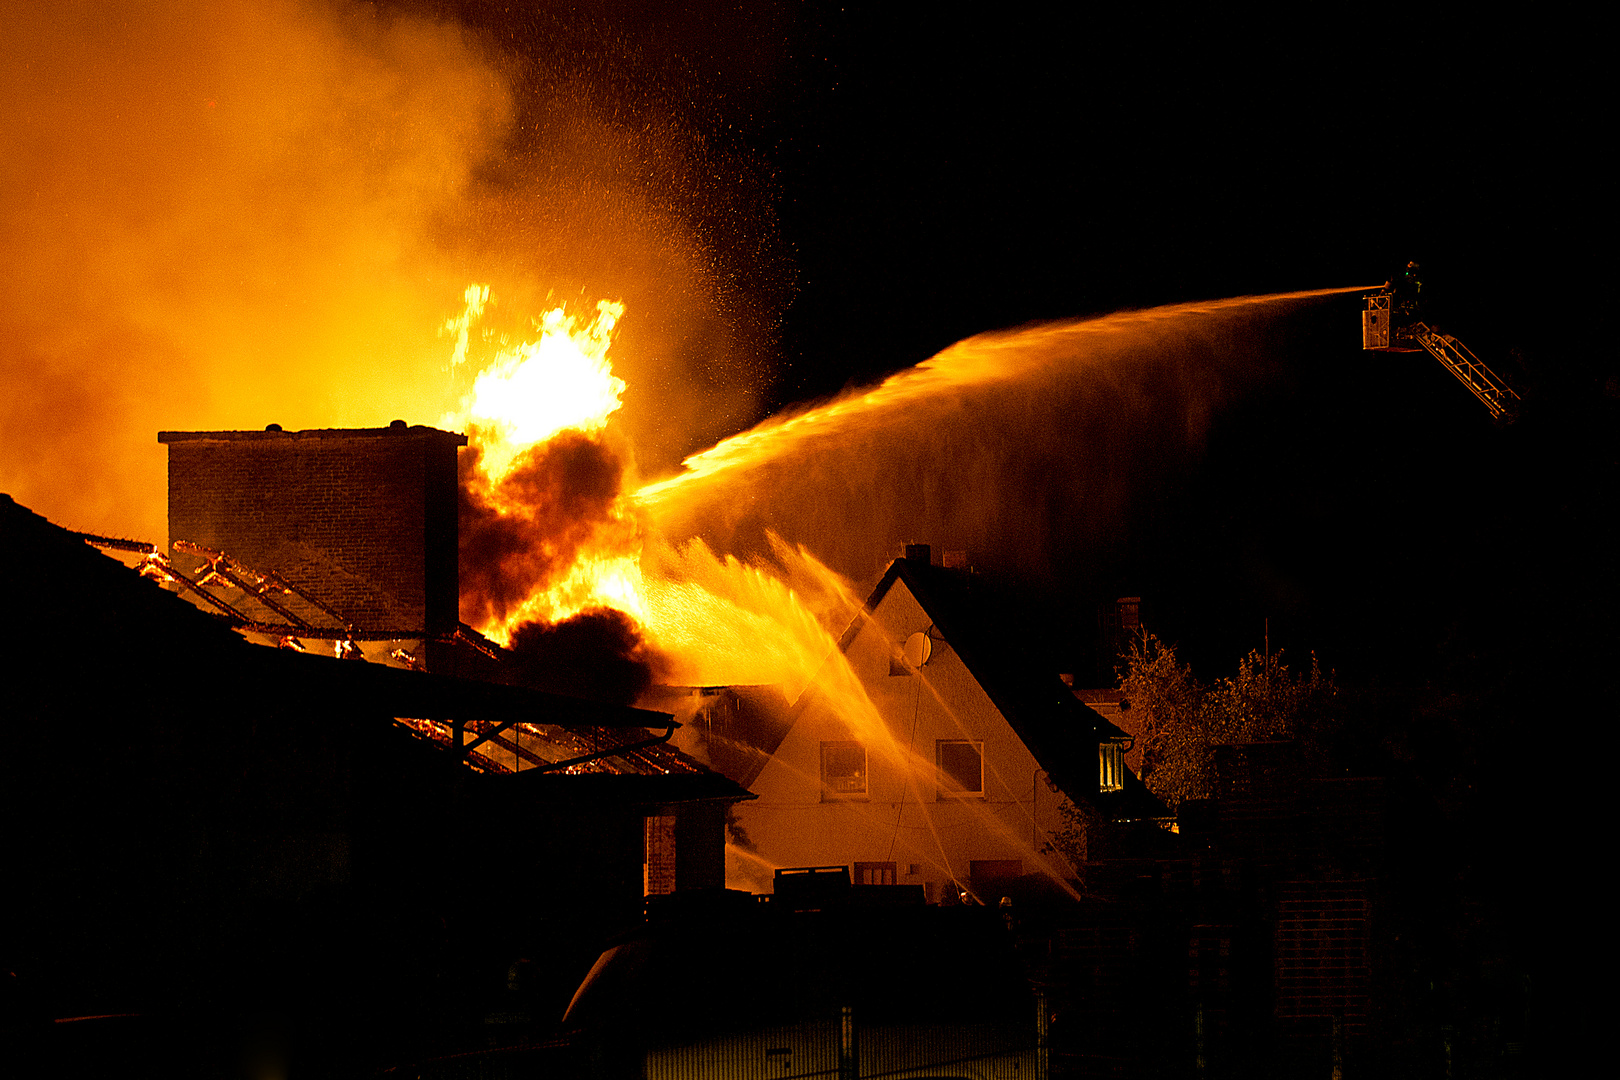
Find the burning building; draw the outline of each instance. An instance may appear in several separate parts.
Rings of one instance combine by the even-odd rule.
[[[170,454],[170,576],[266,644],[331,639],[336,653],[508,683],[556,682],[554,666],[497,647],[459,620],[460,505],[464,498],[456,452],[469,442],[464,435],[397,421],[388,427],[288,432],[273,424],[263,431],[161,432]],[[593,720],[591,706],[577,701],[552,723],[512,714],[495,723],[403,719],[419,736],[437,742],[480,769],[515,772],[603,772],[639,776],[702,775],[707,770],[669,745],[671,724],[656,738],[619,739]],[[650,802],[643,859],[647,891],[723,885],[722,812],[700,798],[676,811],[667,800]],[[577,626],[520,630],[520,638],[550,635],[538,648],[565,666],[588,669],[613,666],[631,645],[611,640],[607,649],[576,632]],[[264,622],[244,618],[256,605],[271,606]],[[587,673],[576,671],[564,686],[591,686]],[[221,598],[235,597],[241,612]]]

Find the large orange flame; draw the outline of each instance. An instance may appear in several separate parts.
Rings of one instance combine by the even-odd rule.
[[[844,627],[859,606],[847,583],[805,551],[771,537],[771,557],[752,562],[717,556],[698,540],[677,547],[652,534],[626,489],[589,522],[534,522],[533,544],[555,546],[560,529],[587,534],[556,572],[546,574],[529,595],[477,628],[504,645],[523,622],[556,623],[583,612],[607,608],[628,616],[648,643],[668,658],[670,680],[691,685],[778,684],[795,698],[836,647],[830,631]],[[481,500],[499,514],[517,521],[535,515],[533,484],[525,484],[524,464],[566,431],[603,439],[627,385],[613,373],[609,353],[624,305],[601,300],[588,323],[557,307],[536,321],[537,339],[502,347],[478,375],[460,410],[444,417],[445,427],[465,427],[479,460],[472,481]],[[451,368],[468,363],[472,333],[493,301],[487,285],[468,286],[462,313],[443,324],[455,341]]]
[[[607,354],[617,322],[624,313],[624,305],[604,300],[597,302],[595,317],[584,323],[558,306],[536,321],[537,339],[501,349],[493,362],[478,374],[461,414],[450,421],[477,427],[482,470],[491,483],[498,484],[510,471],[518,455],[568,428],[593,433],[605,428],[611,415],[620,408],[625,382],[613,374]],[[447,321],[446,328],[458,334],[451,366],[466,362],[469,329],[479,320],[489,300],[489,286],[472,285],[465,291],[466,307],[462,316]]]

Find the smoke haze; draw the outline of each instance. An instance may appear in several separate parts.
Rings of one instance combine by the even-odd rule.
[[[0,77],[0,359],[6,393],[0,404],[0,489],[68,527],[158,539],[165,535],[163,429],[303,428],[437,422],[465,389],[448,372],[449,343],[436,334],[470,280],[489,281],[503,316],[522,331],[545,302],[623,299],[629,308],[614,364],[644,391],[627,397],[623,422],[633,433],[654,432],[641,456],[664,466],[746,418],[756,380],[701,376],[743,370],[769,345],[770,317],[741,302],[706,245],[702,205],[673,189],[726,164],[684,118],[644,107],[629,124],[600,78],[519,64],[488,39],[449,21],[345,3],[8,4],[0,24],[9,55]],[[763,215],[750,222],[769,247],[770,223]],[[701,392],[656,394],[690,382]]]

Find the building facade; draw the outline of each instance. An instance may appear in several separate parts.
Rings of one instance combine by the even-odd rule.
[[[1057,884],[1075,877],[1073,858],[1085,858],[1085,820],[1151,814],[1153,803],[1120,760],[1129,738],[1079,702],[1057,677],[1028,670],[1018,654],[1015,629],[988,614],[967,571],[930,566],[926,548],[918,546],[893,563],[814,684],[798,701],[789,729],[749,786],[758,799],[735,810],[738,826],[763,866],[849,865],[856,884],[921,884],[931,902],[996,901],[1010,882],[1035,874]]]

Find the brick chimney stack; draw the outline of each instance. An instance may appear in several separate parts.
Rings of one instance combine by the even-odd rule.
[[[398,421],[385,428],[284,431],[272,424],[265,431],[159,432],[158,441],[169,447],[169,545],[184,540],[220,551],[254,570],[275,572],[342,614],[360,632],[368,628],[415,629],[427,636],[451,635],[459,625],[457,449],[467,444],[466,436]]]

